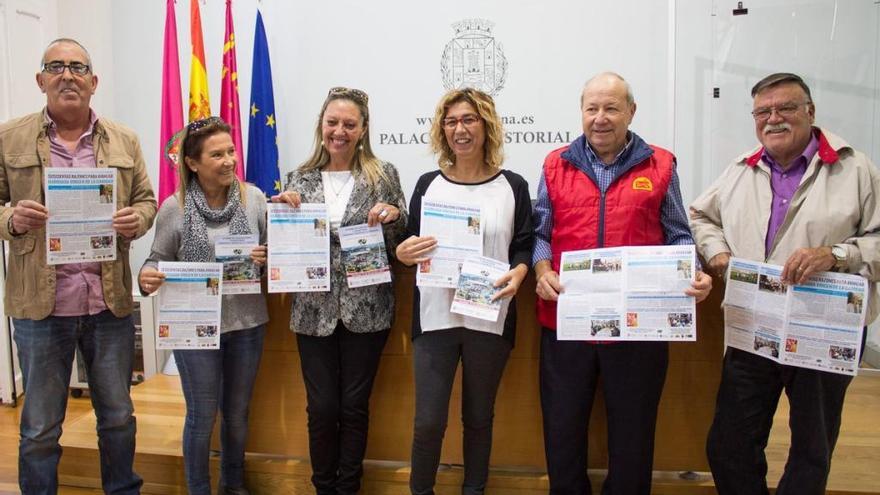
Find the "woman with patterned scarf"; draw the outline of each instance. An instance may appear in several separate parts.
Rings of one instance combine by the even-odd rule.
[[[212,117],[188,124],[180,147],[179,184],[177,192],[163,202],[156,219],[156,232],[150,255],[141,269],[139,279],[141,291],[147,294],[154,292],[162,285],[165,276],[157,270],[158,261],[212,262],[216,261],[214,244],[220,236],[249,234],[257,236],[259,245],[250,252],[250,260],[259,267],[266,263],[266,202],[263,193],[252,185],[240,182],[235,175],[236,153],[228,125],[220,118]],[[180,374],[186,405],[186,415],[183,436],[184,465],[190,494],[210,494],[209,458],[211,435],[217,411],[222,413],[220,494],[247,494],[243,481],[243,468],[249,404],[262,352],[265,324],[269,319],[264,294],[223,295],[219,350],[173,350]]]

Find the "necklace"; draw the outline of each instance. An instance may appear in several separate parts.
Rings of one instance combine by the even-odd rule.
[[[338,199],[340,194],[346,187],[351,180],[353,176],[350,172],[327,172],[328,182],[329,187],[334,196],[334,199]],[[337,175],[341,175],[343,174],[347,174],[346,179],[338,187],[334,187],[339,183],[335,176]]]

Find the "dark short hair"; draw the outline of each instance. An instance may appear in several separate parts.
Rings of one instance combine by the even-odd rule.
[[[808,86],[800,76],[792,73],[775,73],[765,77],[755,84],[751,91],[751,95],[753,98],[759,93],[769,88],[788,83],[797,84],[806,94],[809,102],[812,102],[811,92]]]

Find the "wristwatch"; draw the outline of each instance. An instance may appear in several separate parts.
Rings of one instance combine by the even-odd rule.
[[[846,246],[843,244],[836,244],[831,247],[832,254],[835,260],[834,268],[839,269],[844,268],[848,266],[847,259],[848,252]]]

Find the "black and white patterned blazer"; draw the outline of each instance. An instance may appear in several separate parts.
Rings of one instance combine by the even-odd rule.
[[[394,296],[392,283],[388,283],[355,288],[349,288],[341,259],[341,251],[338,233],[332,229],[330,243],[331,284],[329,292],[310,292],[293,294],[290,328],[297,333],[314,336],[331,336],[340,318],[349,331],[363,333],[380,331],[391,327],[394,315]],[[378,201],[395,206],[401,211],[398,220],[383,226],[386,247],[390,261],[405,231],[407,216],[405,198],[400,185],[398,172],[392,164],[383,161],[383,169],[387,178],[374,187],[369,184],[363,174],[354,177],[355,183],[340,226],[348,226],[366,223],[369,211]],[[298,169],[287,175],[285,190],[299,192],[303,203],[325,203],[321,170],[317,169],[302,173]]]

